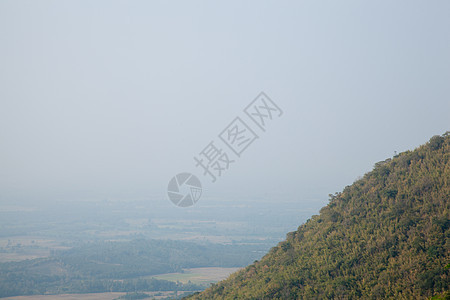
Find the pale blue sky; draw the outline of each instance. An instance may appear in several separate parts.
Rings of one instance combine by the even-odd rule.
[[[0,192],[0,199],[42,197],[60,199],[78,197],[147,197],[172,205],[165,197],[165,190],[170,177],[184,170],[202,175],[192,159],[261,91],[265,91],[285,112],[214,185],[199,175],[205,187],[205,197],[222,198],[230,193],[241,198],[262,195],[305,201],[319,198],[323,201],[328,194],[340,190],[371,169],[374,163],[401,151],[411,149],[450,129],[450,1],[241,1],[33,1],[1,1],[0,6]]]

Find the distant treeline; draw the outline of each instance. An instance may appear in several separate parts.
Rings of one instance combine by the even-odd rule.
[[[91,293],[114,292],[145,291],[194,291],[203,290],[206,286],[189,283],[187,284],[178,283],[165,280],[149,279],[112,280],[98,279],[79,279],[75,280],[66,278],[63,279],[50,276],[42,278],[24,278],[17,281],[2,282],[0,285],[0,293],[1,297],[5,297],[21,295],[61,294],[74,293]]]
[[[179,272],[184,268],[207,267],[238,267],[251,263],[260,256],[255,250],[255,246],[206,244],[202,245],[197,243],[165,240],[136,240],[129,242],[100,242],[87,244],[68,250],[53,252],[52,257],[5,263],[0,264],[0,297],[23,295],[71,293],[118,292],[143,291],[202,290],[204,286],[176,283],[168,281],[142,277],[151,275],[175,272]]]

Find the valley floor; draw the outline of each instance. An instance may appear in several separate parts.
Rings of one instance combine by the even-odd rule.
[[[48,295],[42,295],[20,296],[2,298],[0,299],[9,300],[113,300],[119,298],[127,293],[115,292],[111,293],[99,293],[77,294],[70,294]],[[145,299],[164,299],[168,297],[175,296],[175,292],[171,291],[162,291],[158,292],[144,292],[152,297]]]

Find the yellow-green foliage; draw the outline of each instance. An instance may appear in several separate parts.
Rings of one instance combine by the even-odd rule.
[[[202,293],[193,295],[192,299],[377,299],[381,298],[404,299],[426,299],[434,296],[447,297],[445,291],[449,289],[450,213],[449,207],[450,191],[449,187],[450,173],[449,157],[450,137],[448,133],[441,136],[435,136],[425,145],[415,150],[402,153],[393,158],[376,164],[374,170],[330,198],[330,203],[320,211],[320,215],[314,216],[294,232],[289,233],[286,240],[275,247],[259,261],[232,275],[226,280],[214,285]]]

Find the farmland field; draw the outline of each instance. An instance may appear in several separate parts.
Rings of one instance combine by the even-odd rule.
[[[226,278],[231,274],[235,272],[241,268],[230,268],[210,267],[205,268],[196,268],[184,269],[182,273],[172,273],[157,275],[151,277],[158,279],[186,283],[191,282],[195,284],[215,283],[222,280]]]
[[[7,300],[113,300],[119,298],[127,293],[115,292],[111,293],[98,293],[76,294],[70,294],[48,295],[39,295],[25,296],[21,296],[1,298]],[[175,296],[175,292],[171,291],[163,291],[161,292],[145,292],[152,297],[146,299],[164,299],[168,297]]]

